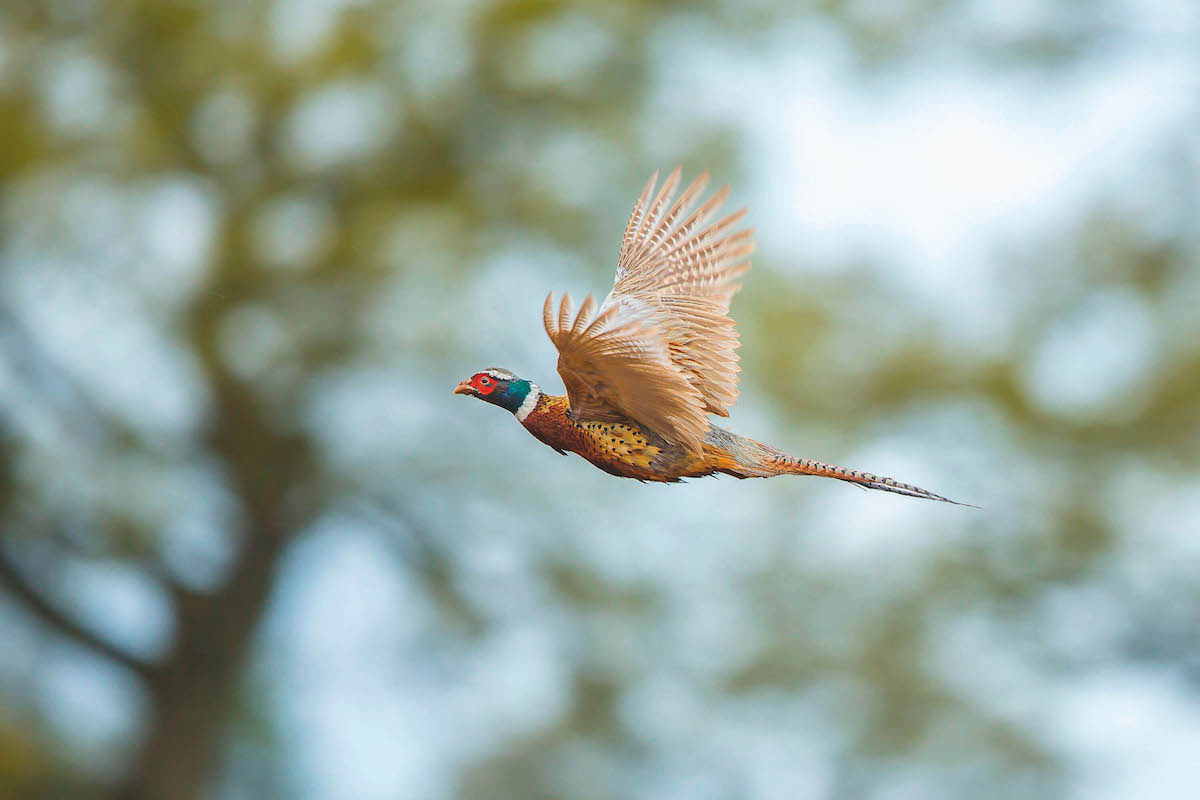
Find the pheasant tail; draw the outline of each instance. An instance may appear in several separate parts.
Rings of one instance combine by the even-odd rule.
[[[833,465],[813,460],[787,457],[780,463],[780,474],[812,475],[837,479],[856,484],[864,488],[895,493],[909,497],[921,498],[975,508],[979,507],[957,502],[911,484],[903,483],[888,477],[874,475],[866,472]]]
[[[892,478],[803,458],[795,458],[773,447],[713,426],[706,444],[716,470],[740,477],[772,477],[780,475],[810,475],[838,479],[864,488],[895,493],[903,496],[926,499],[975,508],[979,507],[952,500],[911,484],[903,483]]]

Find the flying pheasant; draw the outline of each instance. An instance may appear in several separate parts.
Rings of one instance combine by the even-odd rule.
[[[746,213],[745,209],[711,222],[728,194],[728,187],[699,203],[709,177],[706,171],[675,198],[682,172],[677,167],[656,192],[657,173],[649,180],[636,203],[622,241],[613,289],[601,304],[590,293],[577,312],[568,293],[555,308],[551,292],[543,307],[544,328],[560,353],[556,367],[566,387],[567,396],[547,395],[535,384],[502,368],[488,368],[459,383],[453,393],[471,395],[510,411],[533,436],[560,453],[574,452],[609,474],[646,481],[670,482],[721,473],[741,478],[815,474],[906,496],[959,504],[923,489],[885,477],[789,455],[711,424],[708,414],[725,415],[738,396],[737,331],[728,310],[754,247],[751,229],[732,231]]]

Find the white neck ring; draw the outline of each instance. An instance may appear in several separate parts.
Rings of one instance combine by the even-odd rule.
[[[539,387],[535,384],[531,383],[529,392],[520,407],[516,410],[515,415],[519,422],[523,422],[534,409],[542,393]]]

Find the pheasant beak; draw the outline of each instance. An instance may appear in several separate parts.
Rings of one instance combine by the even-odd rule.
[[[456,395],[461,394],[471,394],[471,386],[469,380],[464,380],[459,383],[453,391],[452,394]]]

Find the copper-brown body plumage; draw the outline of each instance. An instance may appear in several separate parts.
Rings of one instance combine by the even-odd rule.
[[[754,247],[751,230],[734,230],[745,210],[712,221],[729,190],[723,189],[704,202],[700,199],[707,180],[707,172],[676,196],[681,180],[678,167],[658,189],[657,174],[647,183],[637,201],[623,237],[613,289],[602,303],[589,294],[578,310],[567,293],[557,305],[548,295],[543,306],[544,328],[559,352],[558,369],[568,395],[546,396],[537,386],[498,367],[486,370],[459,384],[454,392],[473,395],[511,411],[536,438],[561,452],[575,452],[605,472],[638,480],[665,482],[722,473],[742,478],[802,474],[830,477],[873,489],[946,502],[955,502],[909,484],[872,474],[790,456],[774,448],[710,424],[708,414],[726,415],[738,396],[737,333],[728,310]]]
[[[780,450],[736,434],[711,424],[699,454],[673,444],[633,421],[613,422],[577,421],[572,417],[568,397],[543,395],[522,423],[538,440],[562,453],[573,452],[609,474],[643,481],[670,482],[722,473],[740,478],[763,477],[790,474],[830,477],[905,495],[954,503],[948,499],[914,486],[871,474],[804,459],[795,459]]]

